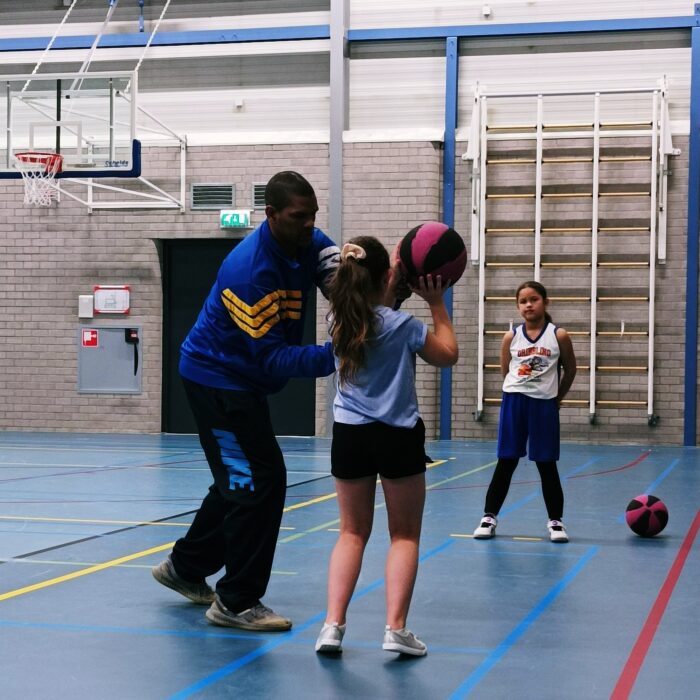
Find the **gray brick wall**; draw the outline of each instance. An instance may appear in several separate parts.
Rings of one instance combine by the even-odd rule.
[[[222,237],[216,211],[123,210],[88,213],[84,207],[68,198],[47,211],[24,207],[20,181],[1,181],[0,200],[5,215],[0,223],[0,307],[0,390],[6,401],[0,414],[0,429],[94,431],[158,432],[161,424],[162,356],[162,281],[156,239]],[[596,425],[589,424],[587,407],[566,407],[561,414],[564,440],[622,443],[679,444],[683,441],[684,315],[687,197],[687,141],[676,138],[674,144],[682,149],[682,156],[672,159],[669,183],[668,262],[657,269],[655,412],[661,418],[657,427],[648,427],[645,408],[598,407]],[[429,143],[345,144],[344,193],[344,240],[363,233],[375,234],[392,249],[404,233],[421,221],[441,218],[442,152]],[[132,285],[132,310],[128,323],[143,326],[143,394],[130,396],[77,394],[76,384],[77,299],[99,283]],[[251,208],[251,183],[266,181],[275,171],[292,168],[301,172],[315,185],[321,209],[316,223],[325,230],[327,219],[328,148],[323,145],[302,144],[282,146],[199,147],[188,149],[188,193],[190,183],[235,183],[237,207]],[[495,438],[499,406],[487,404],[482,422],[475,422],[478,285],[477,269],[470,267],[454,290],[454,319],[460,345],[460,360],[453,372],[452,435],[463,440]],[[439,432],[439,372],[419,361],[417,382],[421,407],[430,438]],[[178,184],[172,173],[180,166],[176,149],[146,149],[143,174],[161,188],[175,192]],[[599,375],[599,397],[622,398],[646,393],[645,377],[628,372]],[[470,165],[457,158],[456,228],[469,243]],[[553,296],[586,287],[591,270],[546,270],[541,277]],[[543,255],[585,257],[590,251],[589,235],[551,236],[543,240]],[[647,340],[613,339],[598,341],[599,355],[612,361],[645,358]],[[496,259],[532,256],[530,237],[505,235],[489,239],[488,255]],[[588,305],[552,301],[551,311],[557,323],[570,330],[588,328]],[[542,215],[548,220],[585,218],[590,213],[590,200],[546,201]],[[520,281],[532,276],[531,269],[494,269],[487,289],[512,294]],[[494,220],[524,220],[533,213],[532,200],[505,200],[489,210]],[[638,237],[611,233],[605,241],[605,255],[618,256],[639,253]],[[628,197],[601,201],[601,217],[633,217],[640,204]],[[493,174],[490,184],[503,187],[526,186],[531,178],[526,165]],[[514,303],[489,304],[488,328],[501,329],[518,316]],[[637,288],[640,272],[600,271],[600,287],[624,284]],[[317,382],[316,434],[326,434],[328,382]],[[572,165],[545,184],[584,183],[588,177],[584,166]],[[606,171],[611,182],[633,181],[642,175],[613,164]],[[598,305],[600,323],[619,327],[620,307]],[[627,327],[644,324],[644,307],[631,305],[623,310]],[[497,362],[500,333],[486,337],[486,363]],[[588,373],[581,370],[570,396],[588,398]],[[327,303],[320,298],[317,315],[319,341],[325,338]],[[588,338],[573,336],[580,364],[588,364]],[[486,371],[487,396],[499,396],[498,372]],[[424,303],[409,299],[404,308],[429,322]],[[263,218],[260,211],[253,213],[255,225]]]

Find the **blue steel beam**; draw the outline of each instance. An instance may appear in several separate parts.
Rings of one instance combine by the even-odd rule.
[[[687,231],[687,261],[685,307],[685,357],[684,380],[684,446],[696,446],[697,403],[698,303],[698,237],[700,233],[700,35],[700,29],[694,28],[691,33],[691,73],[688,196]]]
[[[463,25],[350,30],[348,34],[349,41],[405,40],[418,39],[446,39],[450,37],[465,38],[516,36],[602,32],[610,32],[691,28],[700,26],[700,17],[692,16],[617,19],[611,20],[590,20],[555,22],[545,22]]]
[[[459,62],[458,41],[457,37],[448,37],[446,43],[445,121],[443,160],[443,208],[442,221],[451,227],[454,226],[455,206],[455,184],[456,134],[458,110],[458,72]],[[441,380],[440,393],[440,423],[439,434],[441,440],[451,440],[452,396],[452,368],[442,368],[440,375]],[[445,302],[450,319],[453,314],[453,295],[451,287],[445,294]]]
[[[348,42],[365,41],[411,39],[447,39],[451,37],[525,36],[531,35],[650,30],[691,28],[700,26],[700,16],[685,16],[556,22],[463,25],[426,27],[348,30]],[[157,46],[277,41],[290,41],[304,39],[330,39],[330,25],[305,25],[303,26],[190,31],[176,32],[158,32],[152,44]],[[44,50],[50,41],[50,37],[19,37],[0,40],[0,52],[17,51]],[[102,48],[141,47],[146,46],[147,36],[141,32],[126,34],[108,34],[103,36],[98,46]],[[89,48],[95,38],[94,34],[57,37],[52,49],[60,50]]]
[[[312,39],[330,39],[330,25],[309,25],[303,26],[239,29],[209,30],[158,33],[153,40],[151,46],[163,46],[232,43],[305,40]],[[104,34],[100,40],[98,48],[144,47],[150,35],[142,33]],[[51,37],[31,37],[27,38],[10,38],[0,40],[0,52],[17,51],[44,50],[50,41]],[[52,46],[52,50],[62,50],[91,48],[95,35],[70,36],[58,37]]]

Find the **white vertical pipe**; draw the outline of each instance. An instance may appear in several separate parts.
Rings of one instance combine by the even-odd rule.
[[[114,130],[115,132],[115,110],[114,89],[113,80],[111,77],[108,81],[109,107],[109,158],[112,163],[116,160]]]
[[[131,118],[131,131],[130,138],[132,142],[136,139],[137,133],[137,119],[138,111],[137,107],[138,97],[138,74],[134,72],[130,81],[131,90],[129,104],[130,102]]]
[[[180,212],[185,214],[186,208],[186,166],[187,146],[186,141],[181,141],[180,144]]]
[[[656,208],[658,149],[659,145],[658,120],[659,93],[654,91],[652,102],[651,156],[651,194],[650,217],[649,264],[649,299],[648,322],[648,366],[647,389],[647,409],[649,418],[653,418],[654,355],[655,337],[654,333],[655,317],[655,279],[656,257]]]
[[[590,315],[589,406],[589,416],[594,418],[596,407],[596,376],[597,354],[597,297],[598,281],[597,277],[598,255],[599,196],[600,132],[600,93],[595,93],[594,100],[593,149],[592,174],[591,260],[591,290]]]
[[[536,189],[535,193],[534,258],[534,281],[540,281],[541,259],[541,239],[542,205],[543,135],[543,97],[540,93],[537,97],[536,147]]]
[[[12,164],[12,130],[11,115],[12,117],[11,104],[12,99],[11,90],[11,85],[10,81],[7,81],[6,86],[7,91],[6,100],[6,165],[7,169],[10,169]]]
[[[669,136],[668,109],[666,98],[665,80],[660,96],[659,115],[660,127],[658,152],[659,158],[656,178],[658,185],[656,208],[658,212],[658,236],[657,243],[659,264],[665,264],[666,260],[667,226],[667,195],[668,153],[667,144],[670,140]]]
[[[481,97],[480,110],[480,159],[479,228],[479,291],[478,314],[477,381],[477,416],[483,412],[484,390],[484,361],[485,297],[486,293],[485,284],[485,261],[486,195],[487,173],[486,167],[487,155],[487,102],[485,97]]]
[[[481,166],[481,122],[480,118],[481,102],[477,85],[475,91],[469,139],[468,150],[465,157],[471,160],[472,165],[471,184],[471,249],[470,253],[472,264],[477,264],[480,256],[480,230],[479,226],[480,216],[480,188]]]

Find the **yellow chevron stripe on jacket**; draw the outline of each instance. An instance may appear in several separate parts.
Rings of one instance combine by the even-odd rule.
[[[229,289],[225,289],[222,293],[222,301],[234,323],[243,331],[255,339],[263,336],[282,319],[301,320],[302,294],[300,290],[277,290],[266,295],[255,304],[251,306],[244,302]]]

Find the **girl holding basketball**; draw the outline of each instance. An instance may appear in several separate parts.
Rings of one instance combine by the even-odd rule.
[[[577,370],[576,360],[570,337],[564,329],[555,326],[547,310],[549,301],[545,287],[537,281],[529,281],[520,285],[516,293],[516,303],[524,323],[505,333],[501,346],[500,358],[501,372],[504,378],[497,447],[497,464],[486,495],[485,513],[474,533],[476,539],[488,539],[495,535],[498,515],[507,495],[511,480],[520,458],[527,454],[536,464],[540,475],[544,499],[549,519],[547,526],[552,542],[568,542],[568,537],[562,522],[564,499],[556,462],[559,458],[560,441],[559,408],[573,382]]]
[[[361,235],[342,247],[341,260],[330,289],[330,329],[336,360],[337,378],[331,460],[340,513],[340,533],[330,559],[327,616],[316,643],[316,652],[339,653],[346,627],[346,612],[360,572],[363,554],[372,530],[377,475],[381,481],[387,508],[390,543],[386,564],[386,624],[383,643],[384,650],[418,656],[426,655],[427,646],[405,627],[418,566],[418,553],[425,494],[425,428],[418,410],[415,386],[415,355],[437,367],[453,366],[458,360],[457,340],[443,299],[442,277],[422,276],[412,291],[427,302],[432,316],[433,331],[415,317],[392,308],[401,276],[397,265],[391,266],[388,252],[377,238]]]

